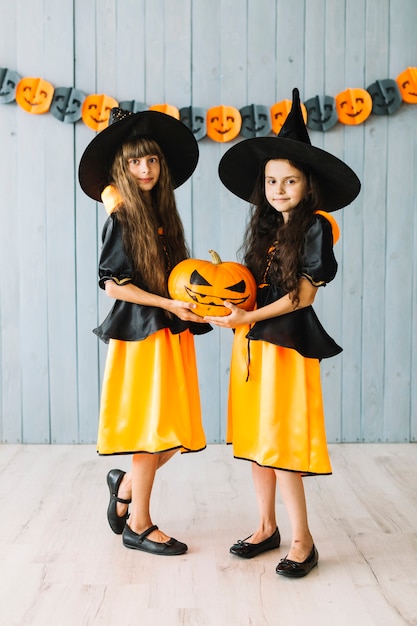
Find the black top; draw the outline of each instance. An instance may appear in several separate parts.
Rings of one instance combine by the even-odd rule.
[[[181,321],[176,315],[169,316],[165,310],[157,307],[135,304],[120,300],[116,300],[114,305],[106,318],[100,326],[92,331],[108,344],[110,338],[126,341],[136,341],[144,339],[153,333],[167,327],[174,335],[189,329],[192,334],[203,334],[209,332],[213,328],[208,324]],[[121,285],[132,283],[141,288],[147,290],[140,280],[134,280],[132,266],[124,247],[121,226],[116,211],[109,216],[104,225],[102,236],[102,247],[99,265],[99,286],[104,290],[106,280],[113,280],[116,284]]]
[[[286,314],[255,323],[247,335],[248,339],[266,341],[283,347],[295,349],[304,357],[321,359],[334,356],[343,350],[327,333],[316,316],[313,307],[309,306]],[[314,222],[306,233],[304,255],[300,275],[305,277],[315,286],[325,285],[335,277],[337,270],[337,262],[333,253],[333,236],[330,222],[323,215],[316,215]],[[278,285],[267,284],[258,288],[257,301],[258,308],[276,301],[287,293]],[[264,280],[268,284],[268,271]]]

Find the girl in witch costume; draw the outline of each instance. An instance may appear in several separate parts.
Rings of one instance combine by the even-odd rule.
[[[103,229],[101,255],[99,265],[99,284],[115,302],[108,316],[94,332],[109,345],[102,389],[97,449],[100,455],[133,454],[131,472],[113,469],[107,475],[110,498],[107,515],[111,529],[122,536],[123,546],[155,554],[170,555],[184,554],[187,545],[170,537],[151,522],[150,499],[156,471],[178,451],[200,451],[207,446],[202,425],[193,335],[207,332],[212,328],[192,311],[193,305],[170,299],[166,288],[170,268],[188,256],[182,224],[176,206],[173,189],[185,182],[192,174],[198,162],[198,145],[192,133],[177,119],[156,111],[133,113],[113,108],[108,127],[96,136],[86,149],[79,164],[79,182],[86,194],[97,201],[103,200],[109,215]]]
[[[333,252],[333,245],[337,237],[337,225],[329,213],[352,202],[360,190],[360,182],[352,170],[339,159],[311,145],[301,112],[298,90],[294,89],[292,109],[278,136],[245,140],[230,148],[220,160],[219,174],[223,183],[231,192],[252,204],[252,211],[243,246],[244,261],[258,281],[257,309],[249,313],[229,303],[230,315],[223,317],[205,317],[208,322],[235,329],[230,376],[227,443],[232,443],[235,457],[252,461],[252,471],[260,518],[256,532],[229,548],[232,554],[245,558],[251,558],[281,545],[275,514],[275,495],[277,482],[289,516],[292,530],[292,542],[288,555],[277,564],[276,573],[291,577],[305,577],[318,562],[318,554],[309,529],[302,477],[308,475],[331,474],[331,468],[326,441],[319,367],[320,360],[338,354],[342,350],[322,327],[311,306],[319,286],[329,283],[336,275],[337,265]]]

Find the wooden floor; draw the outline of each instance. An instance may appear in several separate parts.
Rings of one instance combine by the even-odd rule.
[[[250,534],[258,521],[248,462],[233,460],[231,447],[212,444],[202,453],[178,456],[160,470],[153,496],[153,520],[171,535],[188,543],[190,552],[181,557],[158,557],[126,549],[107,526],[106,513],[108,498],[105,476],[110,467],[128,468],[129,457],[98,458],[93,446],[0,445],[0,626],[178,626],[281,626],[285,625],[340,626],[393,626],[417,623],[417,446],[412,444],[342,444],[330,446],[334,476],[305,479],[312,531],[320,554],[319,566],[306,578],[294,581],[276,576],[275,565],[287,553],[290,535],[287,516],[279,498],[277,508],[282,540],[281,548],[246,562],[228,554],[231,543]]]

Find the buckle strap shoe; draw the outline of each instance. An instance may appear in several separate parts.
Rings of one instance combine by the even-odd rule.
[[[124,528],[129,515],[127,511],[122,517],[117,514],[117,502],[124,504],[130,504],[131,500],[122,499],[118,497],[118,493],[119,487],[126,472],[118,469],[111,469],[107,475],[107,482],[110,494],[110,498],[107,513],[108,522],[112,530],[116,534],[122,534]]]
[[[269,550],[279,548],[281,539],[279,529],[277,527],[273,534],[265,540],[259,543],[249,543],[245,540],[238,540],[238,542],[232,545],[230,549],[230,553],[239,557],[249,559]]]
[[[153,554],[171,556],[184,554],[188,549],[187,545],[172,538],[163,543],[150,540],[146,537],[154,530],[158,530],[158,526],[154,525],[149,528],[140,534],[136,533],[126,524],[123,531],[123,545],[128,548],[139,550]]]
[[[319,554],[314,544],[313,547],[308,557],[302,562],[296,562],[285,558],[280,561],[276,568],[276,572],[277,574],[293,578],[300,578],[306,576],[318,563]]]

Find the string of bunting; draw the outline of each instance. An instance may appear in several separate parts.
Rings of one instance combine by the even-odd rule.
[[[216,142],[229,142],[240,134],[247,138],[266,136],[271,132],[278,134],[291,108],[291,100],[283,100],[268,107],[261,104],[251,104],[239,109],[232,106],[220,105],[206,109],[194,106],[180,108],[167,104],[157,104],[149,106],[142,102],[133,100],[119,102],[112,97],[104,94],[87,94],[74,87],[54,87],[49,81],[38,77],[22,77],[16,71],[0,67],[0,104],[16,103],[29,114],[43,114],[49,112],[61,122],[74,123],[80,120],[96,133],[107,127],[111,108],[118,107],[134,112],[145,110],[158,110],[179,119],[193,132],[196,139],[200,140],[206,136]],[[377,80],[366,88],[348,88],[333,97],[328,95],[317,95],[305,101],[302,105],[303,117],[308,128],[324,132],[328,131],[338,123],[349,125],[360,125],[372,115],[393,115],[403,103],[417,104],[417,67],[408,67],[394,79],[389,78]]]

